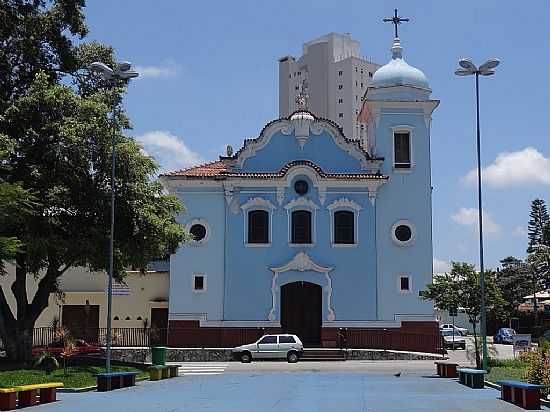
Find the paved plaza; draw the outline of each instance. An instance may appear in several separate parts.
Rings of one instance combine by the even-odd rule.
[[[433,361],[349,361],[345,362],[306,363],[290,364],[282,362],[257,362],[250,364],[230,363],[222,365],[200,364],[184,365],[187,374],[178,378],[155,382],[140,382],[138,386],[106,393],[91,392],[78,394],[59,394],[60,402],[35,408],[37,412],[53,411],[60,412],[156,411],[161,412],[194,411],[233,411],[237,412],[298,411],[332,412],[381,411],[520,411],[520,408],[500,400],[498,391],[490,388],[475,390],[462,386],[453,379],[443,379],[434,377]],[[399,371],[402,376],[394,377]]]

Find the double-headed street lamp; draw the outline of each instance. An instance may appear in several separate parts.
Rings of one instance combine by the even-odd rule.
[[[115,175],[116,153],[116,132],[117,128],[116,119],[117,99],[113,97],[112,120],[112,148],[111,171],[111,216],[110,239],[108,286],[107,332],[106,351],[106,370],[110,373],[111,365],[112,322],[112,291],[114,268],[114,235],[115,213],[115,194],[116,184]],[[109,81],[112,87],[116,87],[121,81],[126,81],[139,75],[136,71],[131,70],[131,63],[127,62],[122,62],[117,64],[114,70],[105,64],[100,62],[95,62],[90,65],[91,70],[99,73],[103,79]]]
[[[479,68],[474,65],[470,59],[460,59],[459,64],[460,68],[455,71],[455,75],[464,76],[475,75],[476,95],[476,115],[477,137],[477,160],[478,182],[478,209],[479,231],[480,270],[481,315],[480,320],[480,326],[482,338],[483,364],[483,369],[487,370],[488,364],[487,338],[486,333],[486,315],[485,292],[484,257],[483,248],[483,231],[482,226],[483,222],[482,211],[482,177],[480,147],[480,131],[479,108],[479,76],[489,76],[495,73],[494,69],[499,65],[500,61],[499,59],[492,58],[483,63]]]

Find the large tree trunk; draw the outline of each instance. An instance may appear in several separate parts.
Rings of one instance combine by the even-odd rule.
[[[60,271],[57,265],[50,265],[39,283],[37,291],[31,303],[28,302],[26,281],[28,277],[25,254],[19,254],[16,259],[16,278],[11,287],[12,292],[15,298],[17,311],[15,316],[8,304],[3,291],[0,286],[0,337],[4,345],[8,359],[15,362],[29,364],[32,360],[33,333],[36,320],[48,305],[50,294],[56,291],[56,279],[65,271]]]

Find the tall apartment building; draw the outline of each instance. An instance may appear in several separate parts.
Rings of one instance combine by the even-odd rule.
[[[374,72],[381,66],[360,57],[360,43],[352,39],[350,34],[331,33],[303,44],[303,55],[297,59],[291,56],[285,56],[279,60],[279,117],[286,117],[296,110],[296,95],[300,92],[302,83],[307,79],[309,99],[307,108],[317,116],[326,118],[334,121],[343,128],[345,136],[352,139],[359,139],[361,135],[361,126],[356,119],[361,109],[363,97]]]

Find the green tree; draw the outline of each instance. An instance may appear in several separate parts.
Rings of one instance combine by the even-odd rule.
[[[538,325],[538,306],[536,294],[540,289],[545,288],[550,284],[550,260],[549,256],[550,244],[550,218],[544,200],[540,199],[534,199],[531,204],[530,219],[528,223],[528,239],[529,239],[527,251],[528,254],[527,261],[531,275],[532,293],[534,296],[534,306],[535,326]]]
[[[531,253],[535,247],[542,244],[546,244],[546,246],[550,246],[550,243],[546,243],[549,239],[547,233],[550,227],[550,218],[544,200],[540,199],[536,199],[532,201],[530,215],[530,219],[528,223],[528,239],[529,239],[527,252]]]
[[[31,358],[32,332],[36,320],[47,306],[50,295],[58,292],[58,280],[71,266],[85,266],[93,270],[105,270],[108,266],[110,215],[111,136],[114,125],[116,132],[116,177],[115,277],[122,278],[128,266],[143,270],[151,260],[163,258],[174,252],[186,236],[175,217],[184,210],[176,197],[165,195],[157,178],[158,166],[154,160],[144,155],[137,143],[123,134],[124,129],[130,127],[128,117],[119,109],[114,123],[110,118],[111,107],[121,101],[125,88],[123,83],[114,89],[92,75],[86,68],[91,61],[102,60],[108,64],[113,62],[112,51],[109,47],[94,43],[73,46],[71,36],[84,36],[86,32],[82,12],[84,2],[75,0],[45,1],[0,0],[0,19],[9,19],[7,28],[0,25],[0,43],[7,44],[8,58],[0,57],[0,97],[0,133],[11,138],[14,148],[3,163],[8,167],[4,181],[32,192],[36,199],[31,211],[18,225],[0,226],[0,236],[18,239],[21,243],[16,255],[15,279],[10,289],[15,298],[17,318],[7,304],[6,291],[0,288],[0,335],[10,359],[28,362]],[[33,297],[27,296],[27,280],[32,276],[38,280],[38,289]]]
[[[32,205],[32,197],[29,192],[24,190],[19,183],[9,183],[4,180],[8,170],[5,164],[8,157],[13,152],[13,142],[6,136],[0,134],[0,227],[6,228],[11,225],[15,225],[20,224]],[[17,252],[19,251],[22,245],[21,241],[16,237],[11,236],[9,237],[0,235],[0,275],[6,275],[5,262],[14,260]]]
[[[509,256],[501,260],[501,270],[496,273],[496,282],[502,294],[505,304],[502,310],[509,316],[513,316],[520,304],[524,302],[523,297],[530,294],[533,288],[529,265],[513,256]]]
[[[427,290],[423,291],[421,297],[426,300],[431,300],[438,309],[447,310],[455,305],[463,308],[473,326],[474,345],[476,356],[476,364],[478,368],[481,366],[481,358],[478,343],[478,339],[476,326],[479,320],[481,311],[480,275],[473,265],[461,262],[452,262],[452,267],[451,272],[442,275],[434,276],[432,283],[427,286]],[[485,300],[487,311],[491,310],[500,315],[504,303],[502,295],[496,284],[495,272],[488,270],[485,273]]]

